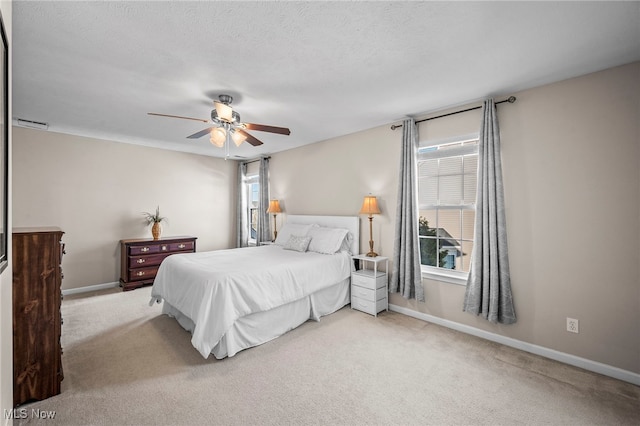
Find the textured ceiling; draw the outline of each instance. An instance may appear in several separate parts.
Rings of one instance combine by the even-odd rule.
[[[640,2],[173,2],[13,1],[13,117],[49,123],[48,130],[222,157],[225,150],[213,147],[206,137],[193,141],[185,137],[208,126],[200,122],[148,116],[147,111],[208,119],[213,100],[221,93],[231,94],[243,121],[289,127],[291,136],[251,132],[266,143],[258,148],[245,144],[231,150],[231,155],[251,158],[394,122],[405,117],[512,92],[640,60]]]

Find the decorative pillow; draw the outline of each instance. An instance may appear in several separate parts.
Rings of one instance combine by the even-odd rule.
[[[307,250],[325,254],[334,254],[340,250],[344,240],[346,239],[348,233],[347,229],[338,228],[314,227],[309,230],[307,235],[311,237],[311,241]]]
[[[302,225],[304,224],[291,224],[285,223],[282,228],[282,229],[278,231],[278,234],[275,240],[275,244],[283,246],[287,243],[291,235],[303,236],[307,235],[308,231],[313,226],[310,224]]]
[[[311,240],[311,236],[303,236],[291,235],[288,241],[283,247],[283,249],[296,251],[301,252],[306,252],[308,247]]]

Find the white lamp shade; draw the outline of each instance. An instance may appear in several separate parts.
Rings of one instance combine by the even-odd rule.
[[[233,131],[231,135],[232,135],[232,138],[236,146],[240,146],[247,138],[246,136],[237,131]]]
[[[233,120],[233,109],[229,106],[220,102],[215,101],[215,106],[218,117],[219,118],[227,122],[232,122]]]
[[[226,140],[226,132],[224,128],[219,128],[212,129],[211,133],[210,142],[214,145],[221,148],[223,147]]]

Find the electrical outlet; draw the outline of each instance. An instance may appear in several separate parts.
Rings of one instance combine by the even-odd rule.
[[[567,316],[566,323],[566,328],[568,332],[577,333],[579,333],[579,321],[578,319],[568,318]]]

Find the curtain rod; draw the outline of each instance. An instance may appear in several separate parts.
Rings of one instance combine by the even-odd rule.
[[[256,162],[258,162],[262,159],[256,159],[254,160],[242,162],[245,164],[248,164]],[[263,157],[261,158],[269,159],[272,157],[268,156],[267,157]]]
[[[415,124],[419,123],[448,116],[457,114],[474,110],[482,108],[482,105],[462,110],[456,111],[449,113],[416,121]],[[507,102],[512,103],[516,101],[516,96],[511,96],[505,100],[494,103],[496,105]],[[391,125],[391,131],[404,126],[401,124],[396,125]]]

